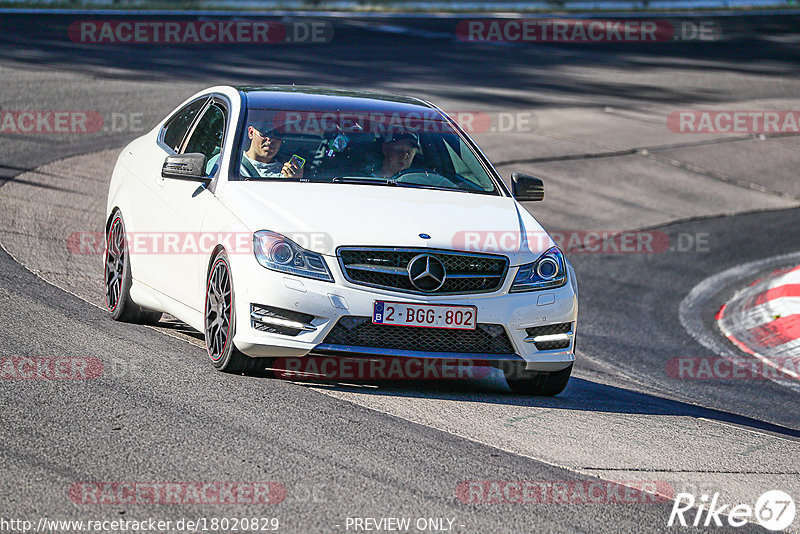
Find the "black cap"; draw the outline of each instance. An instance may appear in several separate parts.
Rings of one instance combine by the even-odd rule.
[[[260,133],[263,137],[278,138],[283,138],[285,133],[283,127],[276,127],[274,123],[270,121],[262,121],[258,122],[255,122],[249,125]]]
[[[410,141],[416,149],[421,150],[421,147],[418,134],[412,132],[404,131],[396,132],[387,136],[384,142],[385,144],[392,143],[405,140]]]

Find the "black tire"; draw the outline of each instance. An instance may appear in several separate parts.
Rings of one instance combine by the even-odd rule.
[[[510,388],[514,393],[538,396],[552,396],[557,395],[565,389],[568,383],[573,365],[571,362],[565,369],[553,372],[548,372],[526,371],[524,362],[508,362],[512,365],[505,365],[502,367],[508,384]]]
[[[251,373],[257,371],[261,362],[261,358],[252,358],[242,353],[234,346],[233,339],[236,329],[235,296],[232,284],[231,269],[226,253],[222,250],[214,257],[207,279],[204,312],[204,333],[206,346],[209,357],[213,366],[218,370],[236,374]]]
[[[105,264],[104,268],[105,296],[106,309],[113,320],[141,324],[157,324],[163,313],[141,308],[130,298],[130,290],[132,282],[130,259],[124,223],[121,212],[117,208],[112,215],[111,222],[106,233],[106,239],[104,256]]]

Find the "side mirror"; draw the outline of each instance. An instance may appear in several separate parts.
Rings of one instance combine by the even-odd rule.
[[[205,170],[206,164],[206,156],[199,153],[191,153],[187,154],[180,154],[167,157],[163,165],[161,174],[163,178],[168,178],[209,183],[211,179],[206,176]]]
[[[521,173],[512,173],[512,192],[514,197],[519,201],[542,201],[544,198],[544,185],[542,179]]]

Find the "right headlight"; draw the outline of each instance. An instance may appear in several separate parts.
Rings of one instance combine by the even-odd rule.
[[[283,235],[264,230],[255,233],[253,237],[255,257],[260,264],[268,269],[320,280],[333,282],[332,276],[322,255],[305,249],[301,247]]]
[[[567,276],[566,261],[561,251],[556,247],[552,247],[533,263],[527,264],[520,267],[510,289],[510,292],[517,292],[534,291],[559,287],[565,284],[567,280]]]

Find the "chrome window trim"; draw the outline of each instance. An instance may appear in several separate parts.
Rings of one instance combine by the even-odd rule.
[[[203,112],[204,113],[212,104],[219,104],[223,109],[225,120],[223,128],[219,161],[221,162],[226,149],[226,144],[228,137],[226,134],[230,124],[231,116],[232,104],[229,98],[225,95],[218,93],[213,93]],[[209,190],[214,193],[221,175],[220,170],[222,166],[220,163],[208,186]],[[189,135],[183,143],[188,143]],[[192,129],[192,133],[196,126],[196,122]],[[198,116],[198,122],[202,115],[202,114]]]
[[[189,128],[181,143],[179,153],[184,153],[185,148],[188,143],[190,138],[194,135],[198,124],[200,120],[205,114],[211,105],[213,99],[209,98],[203,106],[200,111],[195,118]]]
[[[226,133],[229,122],[230,108],[228,102],[219,97],[219,95],[212,95],[208,102],[204,106],[202,110],[196,118],[181,145],[181,154],[185,150],[189,141],[195,133],[200,121],[212,106],[218,105],[222,110],[225,121],[222,130],[222,136],[220,148],[220,153],[221,155],[225,147]]]
[[[200,110],[200,111],[189,126],[183,137],[178,149],[182,149],[188,138],[188,134],[193,128],[197,120],[205,110],[211,95],[202,95],[183,106],[177,110],[164,122],[162,127],[159,132],[156,143],[170,155],[181,153],[175,150],[164,142],[164,136],[170,122],[188,107],[200,100],[206,99],[206,101]]]

